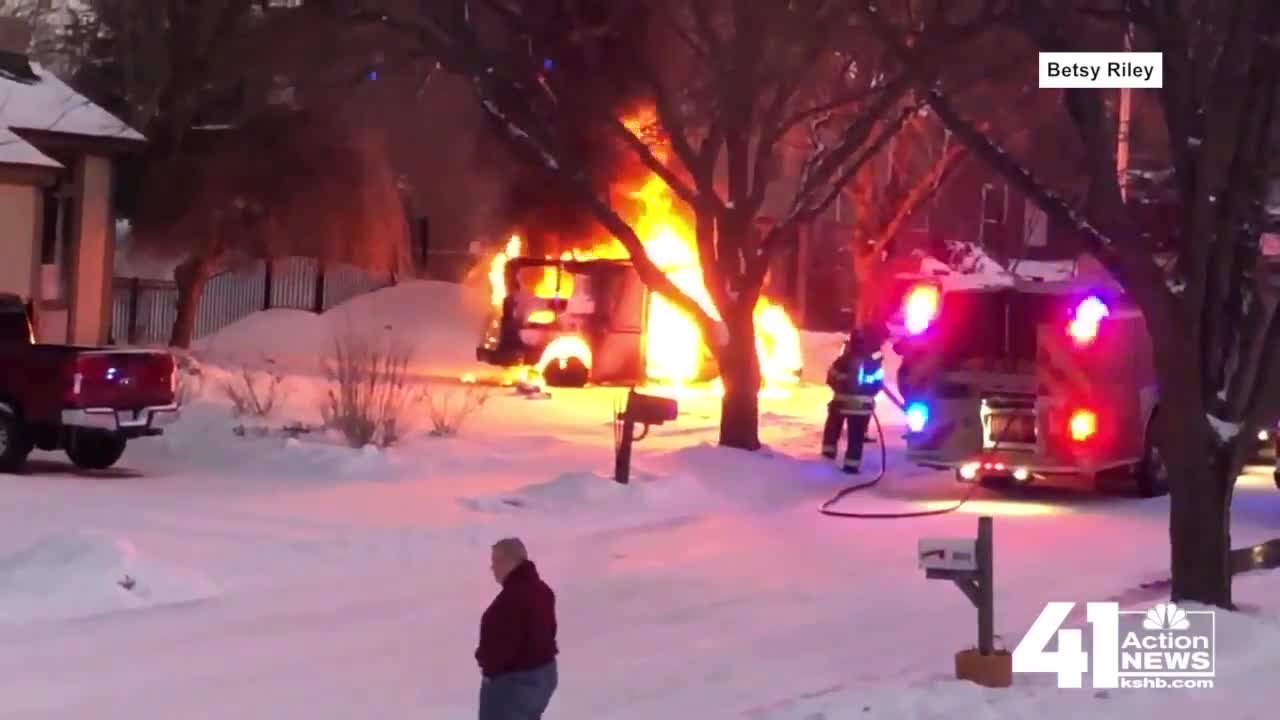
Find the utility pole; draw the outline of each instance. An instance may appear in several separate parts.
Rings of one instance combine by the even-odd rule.
[[[1127,202],[1129,180],[1128,175],[1130,155],[1130,131],[1132,88],[1125,87],[1120,89],[1116,160],[1118,175],[1118,181],[1122,200]],[[1124,47],[1126,52],[1131,52],[1133,48],[1133,27],[1130,23],[1124,38]]]

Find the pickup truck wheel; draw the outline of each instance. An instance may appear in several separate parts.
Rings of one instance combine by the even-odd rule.
[[[589,380],[590,372],[585,363],[577,357],[570,357],[562,365],[559,361],[554,361],[548,364],[543,373],[546,383],[549,387],[570,388],[580,388],[585,386]]]
[[[8,412],[0,409],[0,472],[11,473],[21,471],[33,447],[29,436],[16,417]]]
[[[114,465],[124,453],[127,443],[124,437],[110,433],[74,432],[66,449],[66,454],[73,463],[80,468],[94,470],[105,470]]]

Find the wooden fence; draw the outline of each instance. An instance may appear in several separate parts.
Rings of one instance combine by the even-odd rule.
[[[194,333],[196,339],[206,336],[257,311],[275,308],[288,308],[321,313],[358,295],[394,284],[394,278],[388,274],[380,275],[347,265],[326,265],[309,258],[293,257],[257,262],[243,268],[219,273],[211,277],[205,287],[198,307]],[[118,277],[113,280],[112,317],[110,340],[112,344],[146,345],[167,344],[177,312],[178,291],[175,282]]]

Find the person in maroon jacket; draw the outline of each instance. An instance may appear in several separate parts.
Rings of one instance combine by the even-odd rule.
[[[483,676],[479,705],[479,720],[540,720],[558,685],[555,601],[555,594],[541,578],[522,541],[516,538],[499,540],[492,548],[491,568],[502,589],[484,613],[481,621],[479,645],[475,655]]]

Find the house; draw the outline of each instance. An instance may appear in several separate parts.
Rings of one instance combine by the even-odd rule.
[[[895,252],[904,253],[919,249],[937,255],[956,243],[972,246],[1022,275],[1028,267],[1044,268],[1081,258],[1084,247],[1076,228],[1050,220],[1033,200],[1014,188],[1004,176],[979,160],[964,162],[927,206],[923,207],[897,237]],[[1178,242],[1180,226],[1168,154],[1168,139],[1157,94],[1135,90],[1132,95],[1127,206],[1131,217],[1155,252],[1162,252]],[[1080,208],[1088,192],[1089,178],[1085,149],[1070,116],[1060,108],[1056,94],[1037,97],[1030,123],[1004,144],[1013,156],[1036,173],[1037,179],[1066,198],[1069,203]],[[1118,95],[1104,99],[1109,105],[1118,103]]]
[[[0,258],[0,292],[17,293],[33,302],[41,342],[103,344],[108,338],[115,223],[112,209],[113,161],[119,154],[139,149],[145,138],[28,58],[31,30],[23,22],[0,18]]]

